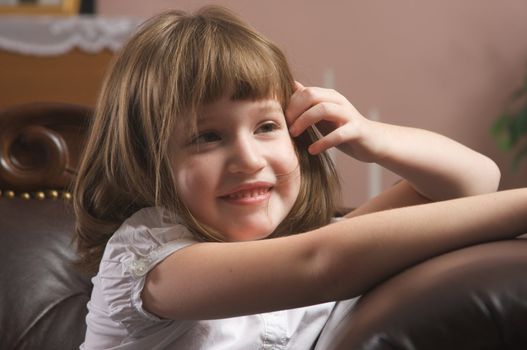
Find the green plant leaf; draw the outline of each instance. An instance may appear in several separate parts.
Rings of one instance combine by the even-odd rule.
[[[491,132],[497,144],[500,149],[506,151],[510,150],[513,146],[511,139],[510,129],[511,129],[510,125],[512,120],[510,115],[506,112],[504,112],[495,120],[491,128]]]
[[[525,96],[527,92],[527,86],[519,88],[512,92],[511,97],[510,95],[510,100],[509,104],[512,104],[519,99]]]
[[[520,110],[516,116],[515,121],[515,126],[518,131],[519,135],[523,135],[527,133],[527,105]]]
[[[512,161],[512,167],[513,171],[517,171],[519,169],[522,162],[527,156],[527,144],[526,144],[516,152]]]
[[[521,163],[527,156],[527,74],[525,74],[522,86],[517,89],[511,94],[509,103],[505,111],[498,116],[491,127],[491,133],[495,140],[498,147],[504,151],[514,151],[514,156],[512,162],[512,167],[514,170],[518,169]],[[520,144],[522,146],[516,150]]]
[[[507,128],[509,134],[511,147],[513,147],[520,142],[520,141],[524,136],[527,131],[527,113],[526,106],[514,114],[509,117],[509,122]]]

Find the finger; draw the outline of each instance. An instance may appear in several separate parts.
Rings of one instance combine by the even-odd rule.
[[[354,127],[342,127],[338,128],[332,132],[316,141],[308,147],[308,153],[315,155],[321,153],[333,147],[336,147],[345,143],[352,141],[355,137]]]
[[[305,88],[300,82],[296,81],[294,83],[294,91],[291,97],[288,105],[285,111],[285,115],[287,124],[291,125],[300,114],[301,113],[295,112],[301,110],[301,107],[296,106],[298,107],[293,108],[294,110],[293,112],[291,109],[291,105],[295,106],[299,104],[299,103],[295,101],[298,99],[298,96]],[[304,111],[303,109],[302,112]]]
[[[297,136],[304,132],[307,128],[323,121],[330,122],[334,127],[329,130],[326,128],[322,131],[326,133],[343,124],[350,121],[349,111],[345,107],[333,103],[323,102],[312,107],[303,113],[298,117],[295,120],[289,128],[289,130],[292,136]]]
[[[346,98],[334,90],[316,87],[304,87],[300,84],[291,97],[289,104],[286,110],[286,119],[289,124],[292,124],[297,117],[316,104],[323,102],[330,102],[338,104],[349,104]]]

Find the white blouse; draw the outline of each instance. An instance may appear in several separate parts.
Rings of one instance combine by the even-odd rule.
[[[209,350],[264,349],[312,349],[335,306],[334,302],[281,311],[216,320],[180,321],[161,319],[143,309],[140,295],[145,282],[145,276],[153,267],[173,252],[197,242],[187,228],[179,223],[171,222],[161,208],[144,208],[125,221],[108,242],[100,266],[99,272],[92,280],[94,287],[88,306],[86,341],[79,347],[84,350],[97,349],[205,349]]]

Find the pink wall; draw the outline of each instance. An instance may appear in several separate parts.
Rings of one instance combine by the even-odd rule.
[[[511,157],[498,151],[489,133],[489,128],[493,120],[504,107],[509,95],[522,81],[527,61],[527,45],[525,41],[527,2],[522,0],[504,0],[426,1],[412,0],[346,1],[268,0],[264,1],[227,0],[214,2],[232,8],[256,28],[280,45],[288,56],[297,78],[308,85],[327,85],[333,75],[333,86],[345,95],[365,115],[379,114],[381,121],[429,129],[449,136],[495,159],[502,169],[502,189],[527,185],[527,166],[517,173],[511,173],[509,163]],[[102,15],[128,15],[146,17],[163,9],[176,8],[190,10],[210,2],[193,0],[165,1],[98,0],[98,12]],[[354,207],[368,197],[368,166],[348,159],[340,153],[336,157],[343,178],[344,190],[343,203]],[[382,171],[382,187],[386,187],[396,179],[395,175]]]

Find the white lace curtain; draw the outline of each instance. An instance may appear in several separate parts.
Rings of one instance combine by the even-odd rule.
[[[27,55],[46,56],[60,55],[77,48],[88,53],[96,53],[106,49],[116,52],[128,37],[135,31],[141,20],[132,18],[108,18],[91,16],[54,17],[48,16],[0,16],[0,50],[8,51]]]

